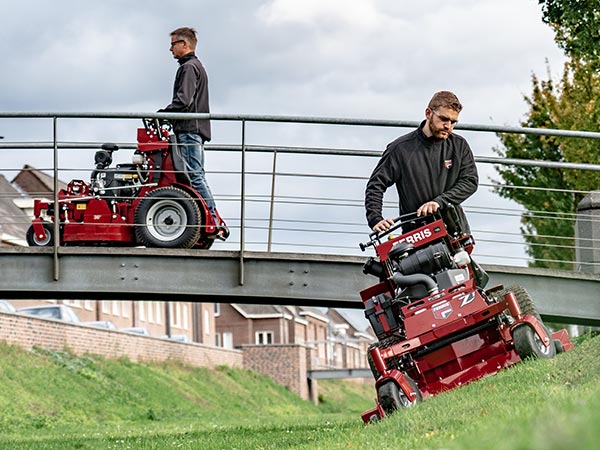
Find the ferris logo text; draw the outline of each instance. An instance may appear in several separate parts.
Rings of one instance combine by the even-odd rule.
[[[399,241],[403,242],[405,241],[412,244],[416,243],[416,242],[424,240],[432,236],[432,231],[429,229],[425,229],[425,230],[414,233],[404,238],[399,240]]]

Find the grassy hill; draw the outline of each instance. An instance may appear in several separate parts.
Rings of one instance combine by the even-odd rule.
[[[245,370],[191,368],[174,362],[161,364],[134,364],[127,360],[109,360],[94,356],[78,358],[64,352],[37,350],[28,352],[16,347],[0,345],[0,449],[159,449],[172,448],[195,449],[279,449],[283,448],[360,449],[438,448],[455,449],[595,449],[600,437],[600,337],[588,337],[572,351],[548,361],[529,361],[470,385],[427,400],[416,407],[401,411],[375,425],[363,426],[359,413],[372,406],[375,392],[372,386],[340,381],[319,381],[319,390],[322,404],[318,407],[302,400],[269,379]]]

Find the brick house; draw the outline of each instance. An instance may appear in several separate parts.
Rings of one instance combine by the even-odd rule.
[[[369,327],[364,331],[350,315],[341,310],[333,308],[329,308],[326,313],[329,320],[328,332],[329,336],[328,342],[329,348],[328,354],[330,355],[329,365],[335,367],[365,367],[367,352],[369,345],[376,340]]]
[[[307,322],[295,313],[292,307],[270,305],[236,304],[222,304],[217,305],[216,325],[217,333],[220,338],[220,345],[226,348],[238,348],[244,345],[260,345],[279,344],[302,343],[305,339],[301,329],[306,326]]]
[[[25,238],[27,230],[30,226],[33,213],[33,198],[53,198],[54,178],[26,164],[10,183],[2,174],[0,178],[0,246],[27,246]],[[59,189],[66,188],[66,184],[59,181]]]
[[[368,345],[374,341],[374,337],[367,331],[362,331],[341,312],[332,308],[325,313],[318,308],[266,305],[220,304],[216,322],[219,344],[226,348],[241,348],[247,345],[305,344],[313,349],[311,367],[315,368],[336,367],[353,368],[364,367],[366,363],[366,353]]]
[[[23,167],[11,182],[11,184],[23,194],[31,198],[41,198],[52,199],[53,197],[54,185],[54,178],[51,176],[29,165],[25,165]],[[67,184],[59,180],[58,183],[58,189],[66,189]]]
[[[2,175],[0,175],[0,246],[26,246],[25,235],[30,223],[29,218],[15,202],[22,198],[22,194]]]

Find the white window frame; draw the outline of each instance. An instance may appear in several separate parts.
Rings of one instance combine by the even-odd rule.
[[[255,344],[258,345],[269,345],[273,344],[274,340],[274,333],[271,331],[258,331],[256,332],[255,333]]]

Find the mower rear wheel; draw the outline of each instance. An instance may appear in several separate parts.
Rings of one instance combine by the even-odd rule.
[[[379,345],[376,343],[370,345],[367,350],[367,361],[369,365],[369,367],[375,380],[379,379],[379,373],[376,367],[373,359],[370,353],[370,350]]]
[[[33,225],[29,227],[26,233],[26,240],[29,246],[39,246],[37,247],[52,246],[54,243],[54,229],[53,224],[49,223],[42,223],[46,236],[45,238],[41,239],[36,235]]]
[[[183,190],[172,187],[164,187],[149,192],[140,202],[136,209],[134,217],[136,237],[139,243],[148,247],[177,248],[192,248],[196,243],[200,235],[201,215],[195,199]]]
[[[414,405],[422,400],[422,396],[415,381],[405,374],[405,377],[410,385],[415,391],[417,395],[416,399],[411,401],[393,380],[390,380],[381,385],[377,390],[379,402],[386,413],[386,414],[390,414],[398,409],[409,407]]]
[[[546,347],[531,326],[525,323],[519,325],[512,330],[512,335],[516,352],[522,360],[529,358],[549,359],[556,355],[556,347],[551,337],[551,334],[547,328],[542,325],[551,340],[550,345]]]
[[[517,285],[512,285],[507,288],[499,291],[493,295],[498,301],[502,300],[505,293],[509,292],[513,292],[520,307],[521,311],[523,315],[533,315],[538,321],[542,322],[541,317],[536,307],[532,298],[528,292],[523,286]]]

